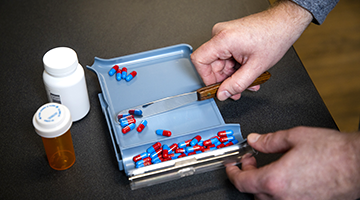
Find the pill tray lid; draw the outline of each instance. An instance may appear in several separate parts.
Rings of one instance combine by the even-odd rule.
[[[186,44],[181,44],[110,59],[103,59],[95,57],[95,60],[92,66],[87,66],[87,68],[95,72],[98,78],[102,92],[104,103],[107,107],[103,110],[107,113],[109,129],[114,131],[114,142],[118,148],[122,159],[129,163],[131,159],[139,151],[145,151],[147,147],[157,142],[165,143],[169,139],[185,137],[189,133],[193,133],[210,127],[214,127],[226,124],[225,123],[214,100],[211,99],[199,102],[195,102],[179,108],[146,118],[148,125],[140,134],[135,129],[126,134],[122,134],[121,127],[115,120],[118,112],[139,105],[166,97],[180,94],[197,90],[204,85],[190,59],[190,55],[192,52],[192,47]],[[115,76],[109,76],[108,71],[115,65],[127,68],[128,72],[136,71],[137,75],[131,81],[127,82],[125,80],[117,81]],[[156,135],[154,131],[158,129],[163,129],[170,130],[173,135],[169,138]],[[124,163],[125,172],[133,168],[133,163],[132,165]],[[142,119],[138,118],[136,124],[138,125]]]

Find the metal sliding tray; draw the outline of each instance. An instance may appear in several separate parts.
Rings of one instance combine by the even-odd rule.
[[[193,103],[170,111],[144,118],[137,118],[136,126],[145,118],[148,122],[147,127],[139,134],[135,129],[123,135],[116,118],[117,113],[122,110],[166,97],[193,91],[204,86],[190,59],[193,47],[183,44],[168,47],[110,59],[104,59],[96,58],[92,66],[86,67],[94,72],[98,77],[102,93],[98,94],[102,109],[106,118],[120,170],[124,170],[130,181],[133,189],[179,178],[186,175],[190,175],[205,171],[209,171],[218,168],[223,159],[236,156],[234,153],[246,146],[242,137],[239,124],[225,124],[217,106],[213,99]],[[208,139],[216,135],[219,131],[233,129],[235,138],[241,143],[235,145],[182,158],[140,168],[135,168],[132,158],[141,153],[156,142],[169,145],[191,139],[197,135],[201,135],[203,139]],[[129,82],[123,80],[117,81],[114,76],[109,76],[108,72],[115,65],[128,68],[128,72],[137,71],[137,76]],[[155,134],[156,129],[164,129],[169,130],[173,133],[171,137],[160,136]],[[189,173],[180,173],[187,170],[196,171]]]

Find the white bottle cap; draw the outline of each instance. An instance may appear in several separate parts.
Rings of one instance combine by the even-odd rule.
[[[61,104],[55,103],[48,103],[39,108],[33,117],[33,124],[35,128],[35,130],[41,137],[48,138],[52,138],[60,136],[66,132],[71,126],[72,124],[71,115],[69,109],[65,106]]]
[[[48,51],[43,57],[43,61],[44,67],[46,72],[54,76],[65,76],[75,71],[78,65],[78,60],[76,52],[72,49],[67,47],[58,47]]]

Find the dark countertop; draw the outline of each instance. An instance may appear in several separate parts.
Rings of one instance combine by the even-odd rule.
[[[73,1],[45,1],[37,0],[29,1],[10,0],[0,3],[1,73],[0,101],[1,107],[1,121],[0,148],[2,165],[0,169],[0,199],[161,199],[251,199],[251,195],[239,193],[229,181],[223,169],[188,177],[158,185],[131,191],[126,175],[118,168],[105,119],[97,95],[101,91],[96,74],[84,68],[94,62],[94,57],[111,58],[182,43],[188,43],[195,49],[211,38],[211,28],[215,23],[234,19],[266,9],[269,4],[264,0],[215,0],[181,1],[176,0],[166,1],[81,0]],[[245,92],[239,101],[217,102],[224,119],[228,123],[240,123],[244,138],[251,132],[265,133],[301,125],[337,128],[335,123],[322,100],[293,48],[291,48],[280,62],[270,70],[272,77],[257,93]],[[68,46],[75,50],[85,71],[91,106],[89,114],[82,120],[73,124],[71,130],[77,160],[71,168],[65,171],[56,171],[50,168],[47,162],[41,138],[36,134],[32,125],[32,116],[40,106],[46,103],[47,99],[42,79],[43,66],[42,57],[47,51],[58,46]],[[281,155],[272,155],[258,154],[259,167],[277,159]]]

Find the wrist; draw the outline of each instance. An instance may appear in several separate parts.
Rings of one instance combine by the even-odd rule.
[[[267,11],[279,26],[279,30],[288,36],[286,37],[278,38],[281,39],[287,38],[289,43],[293,44],[301,35],[311,22],[313,18],[312,14],[307,10],[303,8],[295,3],[289,0],[279,0]]]

